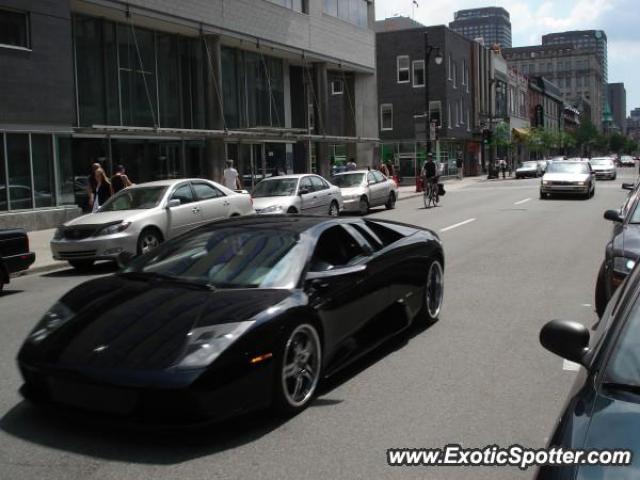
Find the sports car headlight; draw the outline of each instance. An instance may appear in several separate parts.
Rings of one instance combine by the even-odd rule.
[[[272,205],[261,210],[261,213],[271,213],[282,212],[284,209],[285,208],[281,205]]]
[[[245,321],[243,322],[235,322],[195,328],[188,333],[188,344],[181,360],[176,366],[183,369],[204,367],[210,364],[225,350],[232,344],[248,329],[256,322],[252,321]]]
[[[624,257],[614,257],[613,268],[614,272],[619,274],[628,275],[635,266],[636,262],[635,260]]]
[[[64,235],[64,228],[60,227],[56,229],[53,236],[53,240],[59,240],[63,239]]]
[[[97,232],[96,236],[101,236],[114,234],[119,233],[127,229],[131,224],[131,222],[123,222],[117,224],[111,225],[103,228]]]
[[[27,341],[34,343],[38,343],[47,338],[51,333],[59,328],[73,317],[74,313],[70,308],[63,303],[57,302],[46,312],[41,320],[29,336]]]

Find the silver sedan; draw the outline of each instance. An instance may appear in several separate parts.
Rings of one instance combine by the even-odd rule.
[[[358,212],[363,215],[367,213],[371,207],[381,206],[383,205],[388,209],[393,209],[398,198],[398,188],[395,182],[388,178],[378,171],[373,171],[362,170],[358,171],[351,171],[338,174],[331,178],[332,183],[340,187],[345,211],[353,211]]]
[[[272,177],[262,180],[257,184],[252,193],[256,214],[273,214],[294,213],[337,216],[342,208],[342,199],[339,187],[331,184],[321,177],[313,174],[301,174]]]
[[[54,260],[67,260],[74,268],[88,269],[96,260],[115,260],[123,252],[135,255],[148,252],[164,241],[211,221],[234,216],[255,214],[249,195],[235,192],[217,183],[202,179],[180,179],[145,183],[130,187],[111,197],[97,212],[85,215],[70,221],[57,229],[50,244]]]

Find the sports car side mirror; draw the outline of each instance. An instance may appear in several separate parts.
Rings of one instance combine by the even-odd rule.
[[[604,218],[611,221],[618,222],[623,222],[623,220],[618,211],[614,210],[606,210],[604,214]]]
[[[178,199],[170,199],[167,203],[167,204],[166,208],[168,209],[176,207],[181,205],[181,201]]]
[[[585,365],[585,357],[589,351],[589,347],[590,334],[588,329],[583,325],[577,322],[569,321],[553,320],[544,325],[539,334],[539,339],[542,346],[546,349],[557,355],[570,361]]]
[[[624,182],[626,183],[622,183],[622,189],[627,190],[633,190],[635,186],[634,185],[633,183],[628,183]]]
[[[340,267],[333,269],[321,271],[311,271],[307,273],[306,278],[307,281],[313,281],[319,279],[327,279],[336,277],[352,275],[366,271],[367,266],[364,264],[359,265]]]

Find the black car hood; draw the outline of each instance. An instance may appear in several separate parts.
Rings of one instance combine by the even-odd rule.
[[[248,320],[291,295],[291,291],[277,289],[224,289],[212,291],[163,281],[148,282],[119,276],[112,276],[91,281],[77,287],[60,300],[75,313],[70,321],[36,347],[31,349],[37,361],[62,368],[150,370],[162,370],[174,365],[181,355],[189,332],[195,327]]]
[[[629,258],[636,259],[640,257],[640,225],[636,224],[628,224],[623,226],[621,230],[617,232],[613,240],[613,252],[614,256],[623,256]]]
[[[599,480],[611,478],[640,478],[640,408],[640,403],[635,399],[630,398],[605,396],[600,394],[595,398],[590,422],[585,436],[583,445],[574,445],[575,448],[594,449],[628,449],[634,453],[632,465],[624,466],[591,466],[581,465],[577,470],[576,480]]]

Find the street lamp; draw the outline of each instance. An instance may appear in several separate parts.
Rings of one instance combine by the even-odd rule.
[[[431,124],[429,98],[429,71],[428,69],[432,53],[435,51],[434,61],[436,65],[441,65],[443,61],[443,56],[439,47],[434,47],[428,44],[428,32],[425,30],[424,35],[425,61],[424,64],[424,80],[425,98],[424,127],[427,154],[431,152],[431,137],[430,139]],[[420,191],[419,186],[418,166],[417,149],[416,150],[415,167],[416,191]],[[417,137],[416,139],[416,148],[417,146]]]

